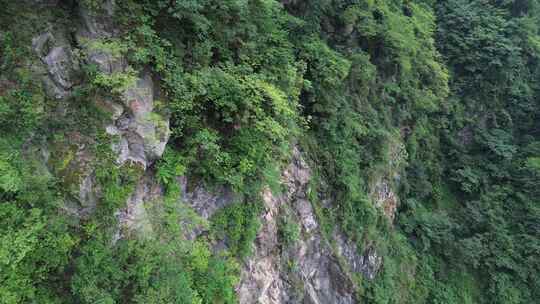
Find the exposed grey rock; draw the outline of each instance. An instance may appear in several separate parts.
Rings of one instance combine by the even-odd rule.
[[[372,246],[368,246],[362,255],[357,254],[359,251],[356,244],[350,240],[345,238],[342,234],[334,233],[333,237],[336,242],[337,253],[342,257],[343,257],[349,266],[352,272],[362,273],[367,279],[373,280],[382,265],[382,257],[378,256],[376,249]]]
[[[46,57],[52,47],[51,45],[53,38],[52,34],[50,32],[46,32],[39,35],[37,36],[32,39],[32,45],[34,50],[39,57]]]
[[[115,4],[113,0],[102,1],[101,8],[91,8],[84,5],[79,5],[79,15],[82,23],[78,30],[78,36],[87,38],[88,39],[95,39],[110,38],[118,34],[117,29],[114,24],[114,18],[113,20]]]
[[[101,193],[101,187],[97,184],[93,166],[91,166],[93,159],[92,155],[88,152],[88,146],[85,142],[87,139],[75,133],[67,133],[71,144],[66,144],[53,142],[49,142],[44,138],[32,139],[25,143],[23,147],[23,156],[31,163],[34,174],[39,177],[49,179],[56,178],[56,180],[63,189],[65,193],[64,203],[61,207],[66,213],[71,215],[73,220],[78,220],[86,218],[94,212],[97,206]]]
[[[78,7],[79,21],[75,36],[77,44],[73,43],[68,29],[51,23],[46,31],[33,38],[32,43],[33,50],[42,63],[34,65],[33,72],[42,76],[45,90],[50,97],[57,99],[56,108],[59,115],[65,115],[73,88],[77,83],[78,59],[85,60],[85,64],[95,64],[100,72],[107,76],[132,71],[124,55],[104,47],[103,41],[116,39],[119,33],[114,21],[114,0],[105,0],[99,9],[91,9],[80,3]],[[145,168],[163,154],[170,133],[168,119],[156,112],[153,106],[157,90],[150,72],[144,69],[135,77],[135,82],[122,89],[120,94],[96,97],[94,103],[111,114],[111,121],[104,127],[108,133],[117,137],[112,147],[117,153],[117,160],[119,165],[132,161],[140,164]],[[95,210],[101,194],[91,163],[95,157],[87,146],[93,144],[74,131],[67,142],[57,143],[49,143],[49,147],[45,147],[47,158],[44,162],[50,171],[60,178],[66,193],[66,201],[64,209],[78,218],[84,218]],[[128,200],[125,208],[119,214],[122,226],[132,230],[142,230],[139,224],[144,216],[143,202],[149,199],[147,191],[153,187],[146,174],[138,183],[134,193]],[[59,2],[53,0],[31,1],[38,6],[53,5]]]
[[[89,212],[93,211],[96,208],[98,199],[98,194],[96,191],[97,186],[96,183],[95,176],[92,171],[92,173],[88,174],[83,178],[79,188],[79,194],[78,199],[82,206]]]
[[[286,168],[282,174],[282,182],[286,190],[286,196],[289,200],[295,197],[302,198],[306,198],[307,194],[307,188],[311,174],[310,170],[307,164],[303,158],[298,147],[294,147],[292,153],[292,157],[291,164]]]
[[[294,208],[297,213],[301,223],[304,229],[308,234],[314,231],[319,227],[316,220],[315,215],[310,202],[304,199],[297,199],[294,203]]]
[[[220,186],[210,191],[204,187],[202,183],[197,184],[192,189],[188,189],[188,180],[185,176],[177,178],[180,185],[182,195],[181,202],[189,206],[204,219],[208,219],[218,210],[234,202],[235,200],[235,196],[233,192],[230,188],[224,186]]]
[[[263,200],[265,207],[264,213],[261,218],[262,226],[257,235],[254,254],[246,261],[241,277],[241,281],[237,289],[239,299],[239,303],[285,303],[289,301],[288,291],[291,287],[289,283],[282,277],[281,262],[281,258],[279,251],[277,219],[279,215],[279,208],[282,202],[279,197],[274,196],[267,188],[263,193]]]
[[[261,217],[262,226],[256,238],[254,254],[245,263],[237,290],[240,303],[263,303],[268,304],[289,303],[324,304],[328,303],[349,304],[356,303],[354,283],[348,274],[351,272],[362,272],[369,278],[373,278],[377,271],[376,267],[368,274],[365,268],[375,263],[366,263],[364,257],[342,234],[336,233],[343,242],[338,247],[338,253],[334,251],[321,234],[314,211],[307,197],[308,184],[311,174],[309,167],[303,159],[299,150],[295,146],[291,163],[282,174],[282,181],[286,191],[280,195],[275,195],[267,188],[263,193],[264,211]],[[282,214],[283,208],[291,208],[301,228],[301,236],[297,242],[289,248],[283,248],[278,238],[278,219]],[[345,261],[352,265],[340,265],[337,256],[345,256]]]
[[[298,272],[289,274],[290,277],[296,275],[303,283],[303,294],[302,296],[304,303],[338,303],[342,304],[355,303],[355,292],[353,283],[346,270],[341,267],[329,246],[323,238],[318,233],[301,239],[298,243],[296,247],[289,252],[289,259],[296,263],[296,268]]]
[[[55,47],[51,49],[47,56],[43,59],[45,63],[49,68],[49,73],[52,79],[58,86],[67,91],[73,86],[72,77],[70,74],[72,69],[71,50],[67,47],[59,46],[61,47]]]
[[[109,51],[103,49],[93,48],[89,48],[87,51],[87,56],[89,63],[94,64],[98,67],[98,70],[104,73],[109,75],[121,71],[125,71],[128,65],[124,57],[116,56]]]
[[[397,207],[398,202],[398,198],[393,190],[389,181],[383,178],[382,178],[374,185],[371,196],[374,200],[376,207],[381,208],[384,214],[388,219],[391,223],[393,221]]]
[[[76,218],[86,218],[94,212],[101,197],[101,188],[96,180],[94,164],[95,164],[95,158],[91,151],[90,146],[94,144],[91,139],[77,132],[71,132],[66,134],[66,140],[54,141],[54,140],[42,145],[41,150],[43,157],[43,162],[51,173],[56,176],[66,195],[64,209]]]
[[[169,121],[153,111],[153,100],[154,85],[149,72],[143,72],[136,84],[125,91],[122,97],[124,104],[129,110],[115,122],[118,129],[127,142],[129,150],[127,159],[131,159],[142,163],[145,165],[160,157],[163,153],[169,137]],[[126,160],[120,159],[121,164]]]
[[[69,196],[65,199],[64,204],[62,207],[65,211],[76,219],[85,219],[95,212],[99,198],[101,194],[101,190],[100,186],[96,183],[95,176],[92,172],[85,172],[88,174],[81,179],[83,180],[79,182],[79,186],[78,195],[73,196]]]
[[[46,92],[49,96],[57,99],[61,99],[70,95],[70,90],[74,84],[75,72],[78,68],[76,62],[73,58],[71,48],[68,43],[64,33],[58,32],[53,33],[49,31],[33,38],[32,45],[35,52],[46,67],[47,75],[43,75],[43,81]]]
[[[77,208],[77,216],[81,218],[85,218],[94,212],[97,206],[101,193],[101,189],[96,180],[93,164],[94,162],[94,157],[89,148],[89,143],[87,138],[77,133],[74,133],[69,136],[70,143],[76,147],[75,155],[70,162],[67,171],[62,175],[63,180],[77,189],[79,190],[74,192],[73,202]],[[65,158],[70,156],[61,156]]]
[[[106,128],[110,135],[118,135],[120,138],[118,142],[113,145],[113,149],[118,153],[118,157],[117,161],[121,164],[129,160],[140,163],[145,167],[150,163],[159,158],[163,153],[169,137],[169,122],[160,115],[153,112],[152,82],[146,82],[151,77],[147,75],[138,80],[137,86],[128,90],[132,92],[129,97],[134,99],[127,99],[127,93],[124,101],[129,105],[124,113],[111,125]]]
[[[158,113],[154,111],[154,92],[157,91],[151,73],[147,70],[142,70],[134,83],[123,89],[119,97],[121,105],[110,99],[104,100],[105,107],[111,110],[112,122],[106,128],[107,133],[119,137],[112,147],[117,154],[117,163],[122,164],[128,161],[140,163],[145,168],[162,155],[170,135],[169,126],[169,120]],[[83,6],[78,7],[82,22],[77,33],[77,38],[80,44],[84,49],[88,63],[96,65],[101,73],[109,76],[118,73],[127,73],[130,69],[124,56],[120,55],[101,47],[95,47],[94,44],[104,39],[115,38],[117,34],[113,19],[114,7],[114,1],[105,1],[101,10],[93,11]]]
[[[369,192],[374,205],[381,210],[391,224],[393,222],[399,201],[399,198],[395,190],[400,180],[400,173],[402,170],[408,156],[403,141],[398,138],[393,138],[387,141],[388,148],[386,157],[388,160],[385,166],[376,174],[377,178],[372,181]]]
[[[95,11],[82,5],[79,8],[79,16],[82,21],[77,31],[76,37],[78,42],[85,50],[88,62],[97,66],[99,71],[108,75],[118,72],[124,72],[128,66],[124,57],[116,54],[102,47],[96,47],[96,43],[102,42],[108,39],[113,39],[118,35],[118,31],[115,26],[113,17],[115,4],[113,0],[106,0],[102,5],[102,9]]]
[[[378,255],[378,254],[374,247],[369,247],[364,253],[362,266],[360,270],[368,279],[373,280],[382,265],[382,257]]]
[[[145,204],[159,203],[163,197],[163,189],[155,179],[152,172],[146,172],[137,183],[134,191],[128,199],[124,208],[119,209],[116,214],[119,224],[119,228],[115,239],[123,238],[130,233],[136,233],[140,236],[147,236],[153,233],[152,225],[149,213]]]

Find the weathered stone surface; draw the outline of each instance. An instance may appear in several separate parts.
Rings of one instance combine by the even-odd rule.
[[[257,236],[255,243],[255,252],[247,261],[242,272],[241,282],[238,287],[237,291],[240,303],[285,303],[289,301],[288,290],[292,287],[282,278],[281,261],[281,256],[279,252],[277,221],[279,214],[279,207],[282,202],[279,197],[273,196],[269,189],[266,189],[263,194],[263,198],[265,210],[261,218],[262,226]]]
[[[366,279],[374,279],[383,263],[375,247],[369,246],[362,252],[337,229],[334,234],[335,246],[331,246],[321,233],[315,212],[307,194],[311,171],[299,149],[294,147],[290,164],[282,173],[282,181],[285,191],[281,194],[274,194],[267,188],[263,194],[264,211],[260,218],[262,226],[256,237],[253,255],[245,261],[237,291],[240,303],[306,303],[321,304],[328,303],[355,304],[355,287],[350,273],[362,273]],[[164,199],[163,189],[156,180],[150,165],[162,155],[169,137],[169,120],[156,111],[155,104],[159,91],[150,71],[143,68],[136,77],[136,81],[114,96],[100,97],[93,102],[111,113],[111,120],[105,127],[107,132],[117,138],[112,147],[116,153],[118,164],[139,163],[145,171],[123,208],[116,213],[119,223],[116,239],[127,237],[127,233],[150,234],[155,233],[147,206],[154,202],[158,204]],[[90,163],[93,158],[83,140],[73,138],[74,144],[50,157],[48,152],[47,159],[58,159],[51,166],[62,179],[70,195],[65,209],[81,218],[91,214],[96,207],[101,192]],[[76,33],[76,39],[87,64],[94,64],[100,73],[108,76],[129,71],[130,67],[125,56],[103,48],[92,47],[92,42],[115,39],[119,35],[113,21],[114,1],[105,1],[104,8],[96,12],[79,6],[80,23]],[[47,73],[45,81],[51,96],[60,99],[68,98],[76,81],[73,75],[76,68],[74,48],[56,33],[50,31],[36,37],[33,42],[34,49],[46,67]],[[177,202],[190,208],[205,221],[218,211],[235,201],[235,195],[229,188],[219,187],[210,190],[201,183],[188,187],[187,178],[178,178],[182,196]],[[383,207],[389,218],[393,218],[397,199],[387,178],[375,183],[373,194],[377,203]],[[293,244],[285,245],[280,240],[280,217],[284,215],[284,209],[289,213],[300,229],[300,238]],[[185,235],[192,239],[200,235],[204,228],[196,222]],[[329,198],[323,202],[326,207],[333,204]],[[215,248],[224,245],[216,244]]]
[[[374,199],[376,207],[381,208],[384,214],[388,219],[391,223],[393,221],[397,207],[398,202],[398,198],[393,190],[389,181],[385,179],[381,179],[376,183],[372,192],[372,196]]]
[[[118,34],[118,30],[115,26],[113,17],[115,5],[114,0],[107,0],[102,2],[101,8],[90,8],[83,5],[79,5],[79,15],[82,22],[78,30],[78,36],[88,39],[95,39],[110,38]]]
[[[43,59],[49,68],[49,73],[54,82],[60,87],[65,90],[69,90],[73,85],[73,83],[70,74],[72,67],[71,52],[69,48],[64,46],[59,46],[51,49],[47,56]]]
[[[124,103],[124,111],[113,123],[107,127],[107,132],[112,135],[119,135],[119,141],[113,145],[113,148],[118,154],[117,162],[121,164],[129,160],[140,163],[145,167],[152,162],[160,157],[163,153],[170,134],[169,127],[169,121],[159,114],[153,112],[153,108],[154,96],[153,98],[154,85],[149,73],[143,73],[134,86],[127,89],[123,95],[122,100]]]
[[[235,200],[235,195],[229,187],[220,186],[210,191],[204,187],[202,183],[197,184],[192,189],[188,189],[188,180],[185,176],[177,178],[180,185],[182,195],[181,199],[181,203],[187,204],[189,206],[199,215],[204,219],[208,219],[218,210],[234,202]]]
[[[338,245],[338,252],[334,252],[321,234],[314,211],[307,197],[307,190],[311,173],[298,148],[294,148],[291,164],[285,169],[282,175],[282,181],[285,187],[285,192],[280,195],[274,195],[268,189],[263,192],[263,199],[265,210],[261,218],[262,227],[256,238],[254,254],[246,262],[243,269],[240,283],[237,288],[240,303],[263,303],[267,304],[290,303],[323,304],[328,303],[355,304],[355,290],[353,282],[349,276],[349,272],[359,272],[365,274],[369,278],[373,278],[378,269],[367,273],[366,268],[369,263],[364,262],[365,258],[344,236],[336,232],[336,236],[342,240]],[[282,213],[283,208],[291,208],[302,232],[298,241],[287,249],[278,240],[278,220]],[[338,260],[337,256],[344,256],[346,262],[352,264],[344,266],[348,269],[343,269]]]
[[[32,39],[32,46],[34,50],[39,57],[45,57],[50,51],[53,38],[52,34],[50,32],[46,32],[37,36]]]
[[[49,96],[57,99],[61,99],[70,95],[70,91],[74,84],[75,72],[78,68],[76,62],[73,58],[71,49],[63,33],[59,32],[45,32],[33,38],[32,43],[34,50],[40,59],[46,67],[47,75],[43,75],[43,81],[46,92]]]
[[[89,148],[93,143],[89,138],[77,132],[69,132],[64,140],[52,141],[42,145],[41,152],[43,158],[43,162],[47,167],[58,179],[66,195],[64,208],[68,213],[73,215],[77,218],[84,218],[88,216],[96,209],[101,193],[100,187],[96,181],[94,170],[94,157]]]
[[[113,121],[105,128],[110,135],[116,135],[119,139],[111,146],[117,154],[117,163],[122,164],[128,161],[140,163],[145,168],[162,155],[170,135],[169,126],[169,120],[158,113],[154,111],[154,104],[156,88],[151,74],[147,69],[140,72],[135,82],[123,90],[119,97],[121,105],[111,99],[102,100],[106,108],[110,108]],[[112,75],[116,73],[126,73],[130,69],[124,56],[116,54],[112,51],[104,48],[97,48],[93,46],[93,42],[97,42],[107,38],[115,38],[117,34],[113,19],[114,7],[114,1],[105,1],[101,10],[92,11],[81,5],[79,11],[82,22],[77,33],[77,39],[86,52],[88,63],[96,65],[101,73],[108,75]]]
[[[388,160],[384,167],[376,174],[370,185],[370,197],[374,203],[375,207],[379,208],[391,224],[393,222],[399,201],[399,198],[395,190],[400,181],[400,173],[402,172],[404,163],[408,157],[406,149],[401,138],[396,137],[385,143],[388,145],[386,158]]]
[[[294,202],[294,208],[297,213],[304,230],[308,233],[315,231],[319,227],[316,220],[315,215],[310,202],[304,199],[299,199]]]
[[[127,62],[123,56],[115,54],[105,48],[95,46],[96,42],[102,42],[108,39],[114,39],[119,33],[115,26],[113,17],[114,11],[114,1],[108,0],[103,3],[101,10],[94,11],[84,6],[79,6],[79,14],[81,22],[76,34],[76,38],[78,42],[85,50],[88,63],[96,65],[99,71],[109,75],[116,72],[124,72],[128,66]]]
[[[346,239],[342,234],[334,233],[333,237],[336,242],[337,254],[346,260],[352,272],[361,273],[368,279],[373,280],[382,265],[382,257],[378,256],[376,249],[372,246],[368,246],[361,256],[358,253],[359,251],[356,244],[350,240]]]
[[[363,262],[359,265],[363,265],[360,270],[368,279],[373,280],[381,267],[383,262],[382,257],[381,258],[374,247],[370,247],[364,252],[363,256]]]
[[[141,236],[147,236],[152,234],[153,230],[150,215],[145,204],[158,204],[162,201],[163,195],[163,189],[154,178],[153,172],[146,172],[137,183],[134,191],[128,199],[124,208],[122,208],[116,213],[119,223],[119,228],[115,239],[123,238],[134,232]]]

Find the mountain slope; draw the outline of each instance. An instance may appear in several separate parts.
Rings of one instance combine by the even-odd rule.
[[[540,295],[539,263],[540,237],[540,86],[540,12],[537,0],[455,0],[438,2],[423,0],[227,0],[223,1],[49,0],[0,1],[0,260],[0,303],[534,303]]]

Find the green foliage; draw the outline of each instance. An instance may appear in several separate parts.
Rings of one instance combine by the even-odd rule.
[[[137,79],[135,71],[133,69],[129,69],[124,72],[116,72],[111,74],[101,73],[96,73],[92,80],[92,84],[98,88],[104,89],[111,92],[116,94],[120,94],[124,92],[128,88],[134,86]]]
[[[310,81],[320,84],[322,90],[334,88],[344,81],[348,74],[352,64],[348,60],[338,53],[329,48],[324,42],[318,39],[314,39],[307,42],[302,46],[302,51],[306,53],[301,56],[308,64],[308,72],[310,75]]]
[[[99,10],[101,7],[103,3],[103,1],[101,0],[82,0],[81,3],[84,7],[91,9],[95,11]]]
[[[213,232],[217,238],[225,240],[232,254],[241,258],[248,257],[252,250],[252,244],[255,238],[260,225],[258,217],[260,206],[256,203],[246,204],[248,203],[235,203],[221,209],[215,214],[213,216],[211,220]]]
[[[110,212],[122,206],[133,191],[139,178],[142,174],[143,170],[138,163],[127,162],[121,167],[115,164],[111,158],[104,158],[102,162],[97,164],[97,167],[95,172],[97,181],[102,185],[103,189],[102,206],[101,210],[105,215]]]
[[[294,215],[283,215],[279,218],[278,225],[278,232],[279,242],[285,247],[289,246],[293,246],[299,240],[300,236],[300,231],[301,233],[300,227],[296,221]]]
[[[385,225],[368,194],[372,191],[370,184],[375,176],[399,174],[407,157],[411,158],[420,157],[415,150],[404,151],[403,155],[394,155],[391,147],[399,147],[402,140],[398,128],[410,128],[414,132],[420,133],[423,127],[431,128],[428,115],[438,110],[441,102],[448,92],[447,81],[448,75],[435,48],[432,36],[435,26],[431,10],[423,5],[398,1],[384,2],[358,1],[355,5],[336,0],[334,5],[326,4],[326,17],[317,17],[339,28],[339,34],[329,33],[324,36],[328,41],[312,39],[300,46],[302,57],[307,63],[307,79],[309,83],[302,96],[306,114],[311,115],[312,128],[317,141],[310,150],[316,156],[315,163],[320,165],[324,178],[332,183],[330,189],[318,190],[332,193],[337,205],[323,212],[333,217],[346,233],[361,243],[377,236],[376,230]],[[430,138],[423,135],[422,142],[407,142],[408,146],[417,145],[431,145]],[[346,37],[352,33],[360,37],[358,41]],[[413,126],[413,121],[425,122]],[[424,133],[435,132],[428,128]]]
[[[3,96],[0,96],[0,125],[3,126],[2,131],[7,133],[18,134],[19,136],[23,136],[37,129],[43,118],[43,96],[26,91],[16,91],[14,90]]]
[[[13,32],[0,32],[0,57],[3,61],[0,67],[0,130],[5,134],[13,139],[20,139],[31,134],[39,129],[45,117],[46,104],[44,94],[40,86],[35,83],[39,83],[39,79],[31,74],[25,66],[31,63],[28,53],[28,46],[21,46],[22,42],[16,40],[21,38]]]
[[[205,1],[196,3],[188,2],[169,3],[165,1],[158,1],[140,6],[129,2],[123,4],[126,19],[140,20],[133,34],[127,37],[126,43],[134,52],[134,61],[151,64],[155,71],[163,74],[163,84],[170,98],[168,109],[171,114],[171,122],[173,141],[171,147],[182,154],[188,173],[203,177],[208,181],[230,184],[238,191],[250,186],[246,185],[246,179],[260,179],[267,165],[273,164],[284,156],[288,142],[295,133],[298,120],[297,103],[301,81],[300,68],[295,61],[293,50],[284,27],[289,18],[274,1],[259,1],[246,3]],[[146,13],[145,18],[138,18],[141,10]],[[160,18],[154,17],[159,13],[164,15]]]
[[[6,138],[1,141],[0,152],[3,160],[0,175],[1,186],[0,191],[0,297],[2,303],[43,302],[58,302],[66,286],[61,277],[68,267],[72,253],[78,243],[78,236],[70,230],[65,219],[57,213],[57,206],[61,202],[50,176],[35,174],[42,171],[40,165],[35,160],[22,158],[13,147],[5,143]]]
[[[145,303],[202,303],[198,293],[194,289],[193,282],[183,260],[176,254],[171,255],[172,247],[153,241],[137,241],[121,240],[116,244],[112,245],[110,239],[103,239],[103,235],[92,238],[81,250],[81,256],[76,259],[76,273],[72,281],[72,290],[79,302],[86,303],[117,303],[122,302]]]
[[[23,180],[20,173],[17,169],[13,164],[16,159],[18,155],[11,155],[3,151],[1,151],[5,153],[1,155],[3,160],[0,160],[0,190],[5,193],[11,193],[19,191],[23,186]]]
[[[173,100],[170,105],[173,119],[173,136],[187,147],[187,159],[198,164],[193,173],[202,176],[215,178],[218,182],[227,182],[240,190],[246,177],[255,177],[261,174],[260,169],[279,155],[280,150],[287,142],[295,122],[295,109],[279,89],[254,75],[245,77],[235,70],[214,68],[204,70],[192,75],[186,75],[184,80],[185,86],[182,100]]]
[[[441,118],[441,149],[444,157],[436,163],[419,165],[415,172],[426,172],[435,166],[444,169],[431,170],[431,174],[448,176],[447,182],[456,199],[448,202],[446,195],[431,196],[431,201],[419,203],[421,196],[410,191],[417,203],[407,204],[408,214],[400,222],[406,233],[413,234],[415,248],[423,251],[428,246],[430,255],[436,257],[437,263],[431,263],[433,278],[425,282],[434,303],[529,303],[536,297],[538,281],[530,275],[538,265],[528,261],[529,248],[537,246],[533,236],[536,232],[525,225],[516,224],[537,215],[536,208],[530,208],[537,201],[535,192],[527,185],[536,178],[527,159],[536,153],[528,149],[528,143],[536,141],[532,120],[537,118],[538,104],[533,101],[537,95],[538,54],[533,44],[538,34],[537,30],[529,27],[538,17],[536,1],[510,1],[505,3],[492,1],[451,1],[436,5],[438,19],[437,42],[451,72],[452,103]],[[446,269],[464,268],[469,275],[467,288],[456,273]],[[440,188],[434,182],[431,189]]]
[[[69,100],[48,100],[41,87],[31,40],[46,26],[71,26],[69,5],[31,7],[20,1],[3,1],[0,13],[0,187],[0,303],[235,303],[240,260],[248,257],[260,223],[260,192],[267,183],[278,193],[281,167],[297,138],[306,149],[314,175],[308,195],[327,239],[339,228],[361,248],[374,247],[385,262],[373,282],[355,276],[359,303],[532,303],[540,297],[539,258],[540,137],[538,132],[540,75],[540,10],[536,0],[510,1],[475,0],[427,1],[377,0],[241,1],[147,1],[115,0],[118,36],[83,43],[87,49],[127,58],[132,69],[107,75],[81,62],[85,75]],[[116,215],[134,190],[144,171],[136,164],[117,165],[110,146],[115,139],[104,134],[100,100],[122,94],[136,79],[136,70],[149,69],[161,87],[155,95],[164,100],[158,111],[170,119],[172,135],[163,158],[145,170],[154,173],[166,192],[162,201],[144,203],[153,232],[112,239],[118,227]],[[239,193],[237,202],[219,210],[207,222],[181,201],[177,177],[183,175],[210,184],[221,184]],[[84,219],[67,216],[65,199],[77,193],[80,180],[78,145],[68,143],[74,133],[83,135],[96,158],[90,165],[101,192],[96,212]],[[374,204],[375,186],[382,179],[401,197],[394,228]],[[278,222],[279,241],[287,247],[300,238],[300,229],[288,211]],[[88,0],[77,3],[99,15],[104,1]],[[201,227],[211,232],[189,241],[189,231]],[[213,243],[223,241],[229,249],[214,253]],[[50,155],[40,147],[48,143]]]
[[[162,184],[167,185],[174,182],[176,177],[185,174],[186,168],[184,164],[185,162],[184,158],[177,152],[170,149],[166,149],[161,159],[158,164],[157,169],[156,175],[158,179]]]
[[[128,51],[128,47],[121,41],[113,39],[108,40],[102,39],[104,40],[91,40],[84,43],[88,50],[94,52],[102,52],[108,55],[112,56],[113,59],[120,59]]]
[[[0,280],[1,284],[0,293],[3,303],[18,303],[32,301],[44,302],[58,300],[62,286],[54,284],[69,263],[70,254],[78,240],[68,232],[65,224],[60,219],[53,217],[48,218],[39,208],[33,208],[25,210],[13,202],[2,202],[0,213],[2,217],[2,236],[0,240]]]

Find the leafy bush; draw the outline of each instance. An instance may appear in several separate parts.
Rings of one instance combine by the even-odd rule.
[[[284,247],[290,246],[294,246],[295,243],[299,240],[300,236],[300,228],[298,224],[291,215],[284,215],[279,218],[278,225],[278,235],[280,244],[283,244]]]
[[[236,203],[219,210],[211,219],[213,232],[218,239],[224,239],[229,247],[232,254],[241,258],[247,257],[252,252],[252,244],[255,238],[260,225],[258,217],[259,208],[258,204]]]

